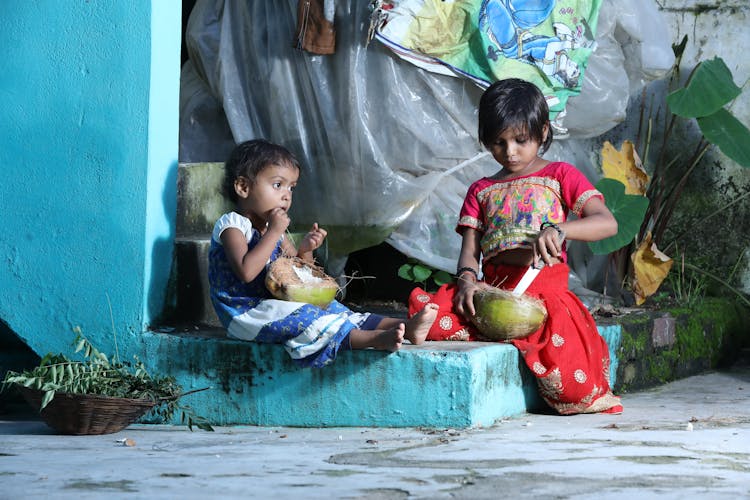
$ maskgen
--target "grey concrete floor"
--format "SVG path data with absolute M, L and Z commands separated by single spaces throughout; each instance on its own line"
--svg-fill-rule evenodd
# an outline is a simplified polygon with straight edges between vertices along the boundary
M 623 397 L 625 412 L 621 415 L 580 415 L 567 417 L 529 414 L 498 422 L 491 427 L 470 429 L 374 428 L 314 428 L 222 427 L 211 433 L 182 427 L 134 425 L 116 434 L 93 436 L 58 436 L 32 414 L 0 416 L 0 498 L 142 498 L 147 499 L 240 498 L 350 498 L 354 499 L 513 498 L 639 498 L 693 498 L 724 499 L 750 498 L 750 367 L 743 365 L 728 371 L 707 373 Z

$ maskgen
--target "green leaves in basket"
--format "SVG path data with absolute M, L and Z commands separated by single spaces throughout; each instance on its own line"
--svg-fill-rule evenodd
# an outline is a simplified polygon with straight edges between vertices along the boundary
M 208 432 L 214 430 L 206 419 L 195 414 L 191 407 L 180 404 L 179 399 L 186 395 L 206 389 L 201 389 L 184 392 L 173 376 L 151 376 L 137 356 L 134 363 L 112 361 L 92 345 L 77 328 L 77 335 L 74 343 L 76 352 L 83 352 L 84 361 L 74 361 L 62 354 L 46 354 L 37 367 L 20 373 L 8 371 L 2 383 L 2 390 L 15 384 L 44 392 L 39 410 L 43 410 L 54 398 L 56 393 L 96 395 L 118 398 L 149 400 L 156 403 L 152 412 L 165 421 L 169 421 L 178 409 L 182 414 L 182 420 L 192 430 L 193 425 Z
M 55 392 L 54 390 L 49 390 L 44 393 L 41 404 L 41 409 L 42 409 L 48 405 L 52 400 L 54 398 Z

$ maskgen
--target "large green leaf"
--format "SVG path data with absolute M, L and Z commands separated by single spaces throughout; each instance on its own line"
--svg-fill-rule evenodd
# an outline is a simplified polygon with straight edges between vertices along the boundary
M 722 108 L 717 112 L 709 116 L 698 118 L 697 122 L 702 132 L 706 139 L 717 146 L 728 157 L 744 167 L 750 167 L 750 130 L 740 122 L 729 112 Z
M 712 60 L 702 61 L 697 67 L 686 87 L 673 92 L 667 96 L 667 104 L 675 115 L 687 118 L 694 118 L 708 116 L 722 108 L 740 94 L 741 89 L 735 85 L 731 72 L 721 58 L 716 57 Z
M 618 223 L 618 234 L 600 241 L 587 243 L 594 254 L 605 255 L 624 247 L 631 242 L 639 230 L 649 203 L 647 197 L 640 195 L 629 195 L 625 193 L 625 185 L 619 181 L 608 178 L 602 178 L 595 187 L 604 195 L 606 205 L 614 216 Z

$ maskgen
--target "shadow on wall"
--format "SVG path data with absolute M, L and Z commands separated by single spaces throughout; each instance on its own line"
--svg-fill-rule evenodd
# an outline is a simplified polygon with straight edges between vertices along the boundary
M 398 276 L 398 270 L 400 266 L 407 262 L 407 257 L 387 243 L 381 244 L 351 253 L 348 257 L 344 273 L 348 277 L 352 277 L 346 287 L 345 302 L 366 303 L 373 301 L 394 301 L 406 305 L 410 293 L 416 284 L 403 279 Z
M 40 361 L 40 357 L 29 348 L 4 321 L 0 320 L 0 381 L 4 378 L 7 371 L 11 370 L 17 372 L 32 368 L 38 365 Z M 23 400 L 16 390 L 5 390 L 0 395 L 0 414 L 4 413 L 4 409 L 7 403 L 12 402 L 19 402 Z
M 163 269 L 163 265 L 173 267 L 176 216 L 177 206 L 177 185 L 178 163 L 174 162 L 169 168 L 162 194 L 162 203 L 166 224 L 169 229 L 167 233 L 153 242 L 151 257 L 151 273 L 147 298 L 148 318 L 151 324 L 157 324 L 174 305 L 164 303 L 169 295 L 167 291 L 169 285 L 168 281 L 172 275 L 169 269 Z

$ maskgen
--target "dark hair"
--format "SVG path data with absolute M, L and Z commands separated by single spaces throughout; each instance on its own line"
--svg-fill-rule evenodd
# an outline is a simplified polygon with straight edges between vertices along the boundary
M 549 109 L 543 94 L 537 86 L 532 83 L 516 78 L 510 78 L 495 82 L 486 89 L 480 99 L 478 115 L 478 139 L 486 147 L 492 144 L 502 132 L 509 128 L 524 130 L 533 139 L 539 142 L 541 155 L 550 147 L 553 137 L 552 128 L 548 126 L 546 141 L 544 135 L 544 126 L 549 123 Z
M 234 186 L 236 178 L 244 176 L 253 181 L 259 172 L 271 165 L 288 166 L 300 170 L 300 164 L 293 154 L 284 147 L 262 139 L 254 139 L 236 145 L 225 164 L 225 173 L 223 187 L 224 195 L 234 202 L 238 201 Z

